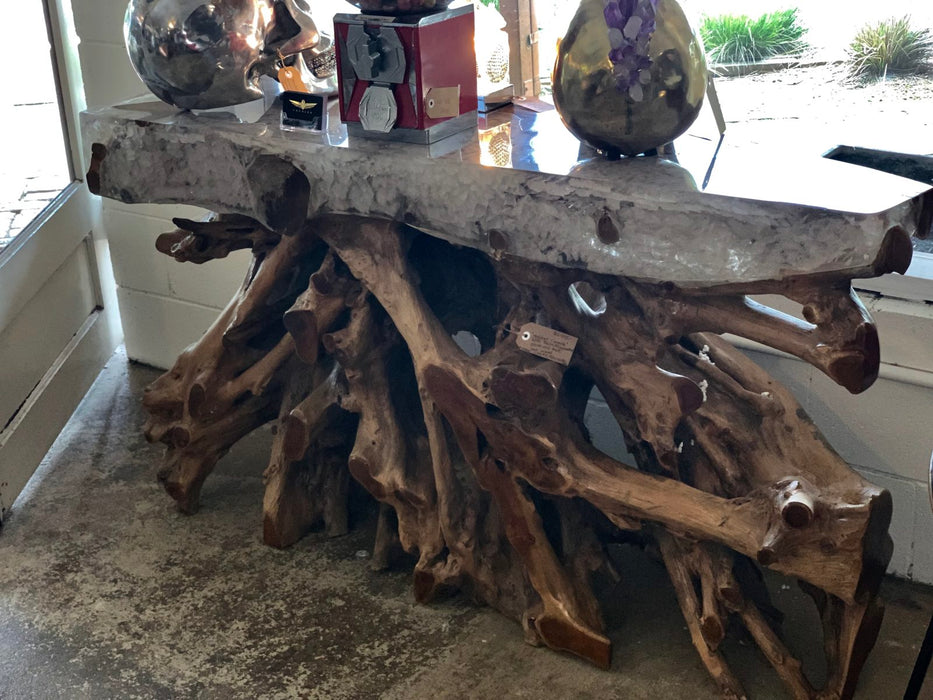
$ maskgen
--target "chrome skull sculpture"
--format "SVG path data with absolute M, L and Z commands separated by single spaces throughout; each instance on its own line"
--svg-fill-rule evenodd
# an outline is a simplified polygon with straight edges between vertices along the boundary
M 321 36 L 312 18 L 308 0 L 130 0 L 125 19 L 125 39 L 130 58 L 139 76 L 160 99 L 184 109 L 209 109 L 245 103 L 262 97 L 260 76 L 274 74 L 281 58 L 307 51 L 322 50 L 330 46 L 330 41 Z

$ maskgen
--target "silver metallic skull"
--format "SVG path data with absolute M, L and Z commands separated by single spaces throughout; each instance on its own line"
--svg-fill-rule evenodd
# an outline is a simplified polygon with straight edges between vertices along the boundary
M 130 58 L 139 76 L 160 99 L 184 109 L 208 109 L 244 103 L 261 98 L 260 76 L 274 73 L 280 58 L 331 44 L 318 33 L 307 0 L 130 0 L 125 19 L 125 39 Z

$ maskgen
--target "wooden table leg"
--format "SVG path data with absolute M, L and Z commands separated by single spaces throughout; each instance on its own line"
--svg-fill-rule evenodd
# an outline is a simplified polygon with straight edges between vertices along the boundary
M 250 430 L 277 417 L 279 430 L 267 474 L 266 540 L 285 547 L 320 522 L 333 534 L 344 532 L 347 480 L 351 475 L 382 505 L 376 555 L 384 565 L 395 545 L 418 557 L 414 581 L 417 599 L 427 601 L 439 591 L 461 588 L 525 624 L 526 639 L 608 666 L 612 654 L 590 581 L 593 571 L 612 568 L 605 547 L 634 533 L 660 550 L 698 652 L 725 697 L 745 694 L 720 649 L 730 618 L 743 624 L 795 698 L 846 698 L 852 696 L 862 664 L 875 641 L 883 609 L 875 597 L 890 556 L 891 495 L 863 480 L 830 448 L 791 394 L 719 335 L 732 332 L 798 355 L 855 393 L 864 390 L 878 374 L 878 333 L 845 281 L 831 275 L 738 289 L 690 290 L 487 256 L 450 245 L 393 222 L 335 216 L 313 221 L 298 234 L 280 237 L 239 216 L 203 224 L 184 222 L 160 241 L 160 249 L 182 261 L 201 262 L 236 248 L 251 247 L 256 258 L 242 289 L 214 327 L 147 393 L 148 435 L 169 445 L 162 479 L 184 512 L 194 512 L 201 484 L 218 457 Z M 761 580 L 760 566 L 800 579 L 821 612 L 829 671 L 826 686 L 815 690 L 781 639 L 780 622 Z M 616 462 L 592 447 L 582 419 L 592 387 L 600 389 L 622 429 L 638 468 Z M 528 353 L 517 344 L 518 331 L 531 322 L 576 337 L 577 345 L 569 367 Z M 782 293 L 805 304 L 804 319 L 788 318 L 748 301 L 748 293 Z M 470 358 L 451 338 L 458 330 L 474 334 L 483 349 Z

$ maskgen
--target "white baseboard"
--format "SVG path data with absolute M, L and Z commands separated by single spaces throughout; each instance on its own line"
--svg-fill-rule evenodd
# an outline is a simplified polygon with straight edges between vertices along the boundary
M 99 309 L 93 312 L 30 395 L 11 423 L 0 432 L 0 522 L 33 474 L 33 466 L 40 463 L 82 399 L 116 349 L 120 339 L 119 328 L 114 310 Z

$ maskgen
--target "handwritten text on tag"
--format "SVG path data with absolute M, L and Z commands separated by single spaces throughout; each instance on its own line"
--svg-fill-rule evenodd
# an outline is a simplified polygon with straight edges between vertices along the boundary
M 569 365 L 578 341 L 577 338 L 534 323 L 530 323 L 523 326 L 518 335 L 517 344 L 520 349 L 540 357 L 565 365 Z

